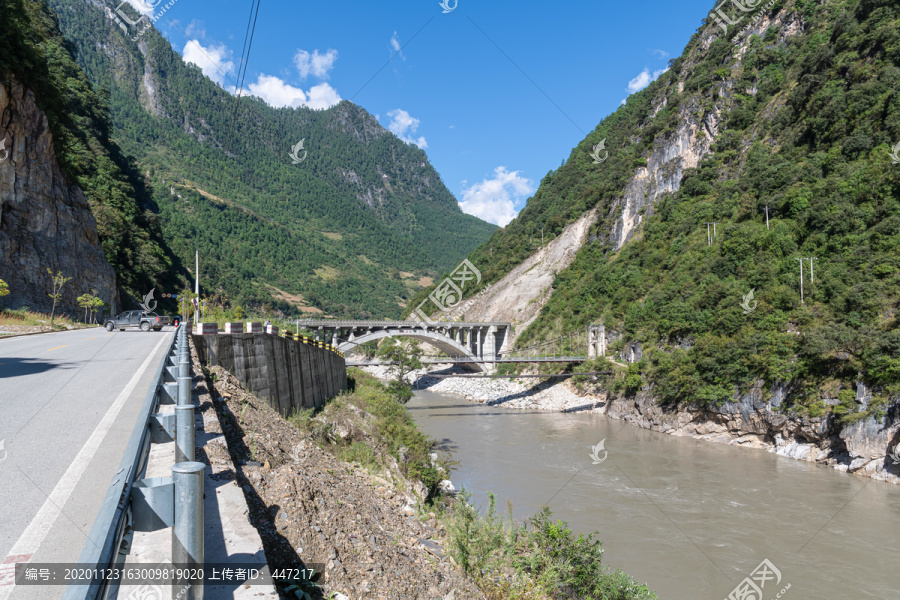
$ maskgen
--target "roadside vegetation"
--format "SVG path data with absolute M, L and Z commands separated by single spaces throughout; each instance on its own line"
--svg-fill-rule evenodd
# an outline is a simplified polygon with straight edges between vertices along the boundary
M 59 331 L 96 326 L 82 322 L 65 315 L 56 315 L 51 326 L 50 315 L 22 308 L 17 310 L 4 309 L 0 310 L 0 336 L 45 331 Z
M 472 504 L 470 496 L 464 489 L 442 514 L 442 518 L 449 523 L 450 553 L 459 567 L 472 578 L 490 600 L 563 599 L 624 600 L 652 600 L 658 597 L 645 585 L 641 585 L 620 570 L 610 572 L 602 567 L 602 545 L 595 537 L 596 533 L 576 535 L 564 521 L 553 521 L 551 509 L 547 507 L 518 525 L 512 517 L 512 504 L 507 500 L 508 515 L 505 519 L 496 514 L 496 496 L 489 494 L 489 505 L 484 512 Z
M 620 571 L 610 572 L 602 567 L 602 547 L 595 534 L 575 534 L 563 521 L 554 521 L 548 507 L 521 523 L 516 523 L 510 514 L 506 520 L 497 515 L 494 496 L 490 495 L 490 504 L 486 511 L 479 510 L 465 490 L 455 496 L 442 494 L 441 481 L 448 478 L 454 463 L 450 457 L 433 451 L 434 442 L 420 431 L 404 405 L 404 397 L 369 374 L 357 369 L 350 369 L 351 389 L 334 399 L 318 412 L 304 411 L 291 416 L 289 422 L 307 432 L 318 445 L 341 460 L 359 464 L 374 474 L 392 478 L 396 487 L 417 489 L 424 499 L 419 511 L 432 511 L 448 530 L 447 551 L 455 563 L 489 599 L 533 600 L 566 599 L 623 600 L 653 600 L 656 595 Z M 398 344 L 385 353 L 406 365 L 411 356 L 397 356 L 401 351 Z
M 450 464 L 448 457 L 431 459 L 433 442 L 420 431 L 394 391 L 383 385 L 374 376 L 352 367 L 348 371 L 351 384 L 350 390 L 330 401 L 317 414 L 310 410 L 298 412 L 289 418 L 289 422 L 307 431 L 318 444 L 342 460 L 359 463 L 373 472 L 396 469 L 404 478 L 422 483 L 425 499 L 429 501 L 434 498 Z

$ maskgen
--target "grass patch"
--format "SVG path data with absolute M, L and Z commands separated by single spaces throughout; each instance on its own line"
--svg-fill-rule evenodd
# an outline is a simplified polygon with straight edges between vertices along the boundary
M 440 481 L 445 478 L 452 462 L 447 458 L 439 459 L 438 465 L 431 464 L 432 440 L 422 433 L 406 410 L 379 380 L 373 376 L 358 369 L 348 369 L 351 380 L 350 390 L 334 399 L 318 412 L 310 410 L 299 411 L 287 418 L 290 423 L 308 432 L 312 438 L 324 448 L 343 460 L 358 463 L 370 469 L 387 464 L 387 456 L 395 459 L 402 475 L 408 479 L 419 481 L 426 487 L 428 502 L 435 497 Z
M 31 311 L 26 308 L 13 310 L 0 310 L 0 326 L 17 327 L 37 327 L 44 328 L 48 331 L 51 331 L 50 318 L 48 314 Z M 64 315 L 58 315 L 54 317 L 54 323 L 52 327 L 53 331 L 79 328 L 94 327 L 94 325 L 82 323 L 72 319 Z M 0 332 L 1 337 L 4 332 Z
M 441 517 L 449 524 L 450 543 L 449 550 L 455 562 L 473 579 L 489 600 L 509 599 L 513 600 L 582 598 L 600 600 L 654 600 L 658 597 L 645 585 L 641 585 L 619 569 L 611 572 L 602 568 L 602 544 L 593 538 L 597 533 L 575 535 L 564 521 L 553 521 L 551 510 L 547 506 L 518 526 L 512 519 L 512 505 L 508 501 L 508 519 L 501 518 L 496 512 L 496 498 L 489 493 L 489 506 L 483 517 L 466 491 L 462 490 L 458 499 Z

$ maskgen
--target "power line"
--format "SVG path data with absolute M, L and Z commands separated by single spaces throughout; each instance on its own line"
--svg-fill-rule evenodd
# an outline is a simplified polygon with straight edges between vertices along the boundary
M 231 146 L 237 113 L 239 106 L 239 102 L 243 87 L 249 62 L 250 52 L 255 31 L 261 0 L 252 0 L 251 5 L 250 17 L 248 19 L 248 25 L 245 34 L 244 46 L 239 64 L 238 75 L 236 81 L 240 83 L 236 91 L 235 104 L 227 139 L 227 144 L 224 149 L 226 156 Z M 254 3 L 255 5 L 255 14 L 254 11 Z M 249 44 L 248 41 L 248 33 L 249 35 Z

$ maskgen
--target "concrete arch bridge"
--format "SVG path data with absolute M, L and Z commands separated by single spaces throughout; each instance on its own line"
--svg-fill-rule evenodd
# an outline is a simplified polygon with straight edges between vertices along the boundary
M 495 362 L 503 362 L 503 352 L 508 341 L 511 337 L 511 324 L 502 322 L 434 322 L 430 323 L 411 321 L 350 321 L 328 320 L 299 320 L 298 325 L 314 332 L 317 339 L 336 346 L 340 352 L 348 354 L 364 343 L 387 337 L 405 337 L 415 339 L 429 344 L 451 358 L 433 359 L 422 362 L 453 362 L 474 371 L 491 371 Z M 348 362 L 348 366 L 380 363 L 375 361 L 367 363 Z

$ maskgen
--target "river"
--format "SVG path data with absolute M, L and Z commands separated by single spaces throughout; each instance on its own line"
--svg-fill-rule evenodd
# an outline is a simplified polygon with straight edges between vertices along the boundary
M 622 569 L 657 592 L 661 600 L 723 600 L 766 559 L 781 573 L 781 580 L 766 581 L 761 600 L 771 600 L 790 583 L 782 599 L 900 600 L 900 486 L 855 476 L 759 450 L 746 449 L 644 430 L 600 414 L 526 411 L 472 403 L 458 397 L 418 390 L 407 406 L 420 427 L 460 461 L 451 477 L 456 488 L 465 487 L 483 508 L 487 503 L 486 491 L 496 492 L 500 513 L 506 512 L 506 498 L 511 499 L 517 519 L 533 514 L 545 503 L 575 531 L 598 531 L 604 548 L 604 566 Z M 594 464 L 590 450 L 603 439 L 605 448 L 597 453 L 602 462 Z

